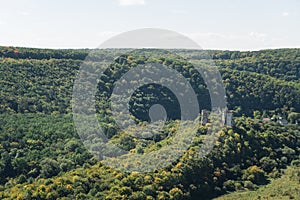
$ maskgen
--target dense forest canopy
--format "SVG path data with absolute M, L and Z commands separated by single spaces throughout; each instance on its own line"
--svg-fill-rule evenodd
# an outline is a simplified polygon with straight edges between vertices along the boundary
M 244 114 L 248 116 L 252 116 L 254 110 L 265 111 L 269 111 L 273 110 L 277 113 L 281 113 L 285 110 L 300 111 L 300 102 L 299 69 L 300 63 L 299 56 L 300 54 L 299 49 L 281 49 L 277 50 L 269 50 L 254 52 L 248 52 L 208 51 L 210 54 L 204 54 L 193 51 L 181 51 L 175 53 L 180 54 L 196 59 L 198 53 L 202 61 L 209 55 L 220 69 L 226 89 L 229 109 L 233 109 L 237 110 L 239 114 Z M 3 94 L 1 97 L 1 112 L 6 113 L 34 113 L 38 112 L 50 114 L 54 112 L 63 113 L 70 113 L 71 109 L 70 103 L 73 83 L 80 66 L 89 50 L 50 50 L 2 47 L 0 50 L 1 68 L 1 91 Z M 142 55 L 132 56 L 127 54 L 126 57 L 121 57 L 112 65 L 113 69 L 108 77 L 103 76 L 99 85 L 100 89 L 109 92 L 112 90 L 114 79 L 119 77 L 132 67 L 140 64 L 147 63 L 147 57 Z M 187 65 L 184 60 L 180 59 L 166 58 L 160 58 L 157 54 L 156 62 L 172 67 L 187 77 L 193 86 L 201 93 L 206 87 L 196 73 L 192 66 Z M 207 97 L 202 96 L 207 102 Z M 28 58 L 24 59 L 25 54 Z
M 92 51 L 88 49 L 59 50 L 11 47 L 0 47 L 0 199 L 210 199 L 229 192 L 243 190 L 254 190 L 273 179 L 280 177 L 283 169 L 290 165 L 299 166 L 300 142 L 300 130 L 297 122 L 300 122 L 300 85 L 299 81 L 300 49 L 280 49 L 245 52 L 208 50 L 173 50 L 176 55 L 163 51 L 156 52 L 151 50 L 119 54 L 106 50 L 98 50 L 92 55 L 94 60 L 106 58 L 115 60 L 98 80 L 96 99 L 96 109 L 100 123 L 109 139 L 123 149 L 135 153 L 142 154 L 157 150 L 171 141 L 181 115 L 175 95 L 167 88 L 152 84 L 141 87 L 135 92 L 130 100 L 130 112 L 137 123 L 142 125 L 149 122 L 148 109 L 156 103 L 163 103 L 168 115 L 168 121 L 160 134 L 148 139 L 135 138 L 119 130 L 110 111 L 110 97 L 116 81 L 129 70 L 141 64 L 156 63 L 164 65 L 182 74 L 189 82 L 196 93 L 201 109 L 210 109 L 211 104 L 207 87 L 201 76 L 188 60 L 189 59 L 209 67 L 213 61 L 220 71 L 226 91 L 227 107 L 234 112 L 234 127 L 224 127 L 219 131 L 220 136 L 213 149 L 206 157 L 199 157 L 199 150 L 211 123 L 199 125 L 196 135 L 190 147 L 178 160 L 168 167 L 144 174 L 135 172 L 123 172 L 107 167 L 87 150 L 77 134 L 72 118 L 72 94 L 75 79 L 83 62 Z M 287 119 L 288 123 L 283 125 L 279 123 L 283 119 Z

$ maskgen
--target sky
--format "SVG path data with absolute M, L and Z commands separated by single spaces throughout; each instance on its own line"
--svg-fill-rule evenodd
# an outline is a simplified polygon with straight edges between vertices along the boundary
M 250 50 L 255 50 L 273 48 L 300 48 L 300 0 L 253 0 L 249 1 L 243 0 L 0 0 L 0 46 L 14 46 L 48 48 L 95 48 L 108 39 L 120 33 L 141 28 L 156 28 L 172 30 L 182 34 L 192 39 L 205 49 Z

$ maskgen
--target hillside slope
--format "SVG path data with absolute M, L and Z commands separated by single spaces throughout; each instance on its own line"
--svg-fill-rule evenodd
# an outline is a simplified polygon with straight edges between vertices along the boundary
M 265 186 L 261 186 L 260 188 L 255 191 L 240 192 L 236 192 L 231 194 L 225 195 L 214 200 L 238 200 L 243 199 L 247 200 L 268 199 L 288 200 L 289 199 L 300 199 L 300 166 L 291 166 L 284 170 L 284 174 L 279 178 L 271 181 L 271 183 Z
M 60 50 L 6 47 L 0 47 L 0 199 L 145 199 L 211 199 L 230 192 L 245 190 L 259 190 L 261 197 L 268 196 L 275 188 L 280 191 L 273 196 L 277 198 L 293 197 L 298 199 L 297 178 L 288 179 L 291 173 L 296 175 L 300 168 L 292 167 L 279 179 L 283 169 L 300 160 L 300 127 L 295 123 L 300 121 L 299 49 L 284 49 L 249 52 L 225 51 L 208 51 L 176 50 L 176 56 L 164 51 L 145 50 L 116 56 L 116 52 L 99 50 L 94 55 L 92 63 L 96 65 L 99 58 L 108 57 L 114 61 L 98 80 L 98 93 L 95 94 L 97 117 L 107 137 L 121 148 L 131 153 L 144 154 L 157 150 L 169 144 L 174 138 L 180 118 L 180 110 L 174 94 L 165 88 L 150 84 L 137 90 L 129 101 L 131 117 L 135 119 L 137 124 L 145 125 L 149 122 L 148 107 L 162 101 L 168 113 L 167 122 L 160 133 L 146 139 L 134 137 L 118 128 L 111 113 L 109 99 L 116 81 L 129 70 L 137 66 L 153 62 L 164 65 L 182 74 L 191 85 L 197 95 L 201 108 L 210 109 L 210 101 L 207 88 L 200 74 L 193 65 L 181 57 L 194 59 L 209 67 L 211 58 L 218 65 L 226 91 L 228 106 L 234 113 L 234 127 L 224 127 L 216 134 L 220 136 L 212 151 L 206 157 L 199 157 L 199 153 L 208 130 L 211 124 L 200 125 L 189 149 L 178 159 L 169 166 L 146 174 L 134 172 L 121 172 L 106 166 L 87 150 L 78 136 L 72 117 L 72 98 L 73 86 L 80 67 L 90 50 L 86 49 L 72 50 Z M 227 198 L 237 198 L 256 197 L 252 191 L 244 194 L 236 193 L 230 194 Z M 282 125 L 275 119 L 288 119 L 288 124 Z M 261 119 L 275 117 L 274 121 L 265 121 Z M 183 132 L 190 133 L 190 127 L 184 127 Z M 127 165 L 139 164 L 132 159 Z M 280 181 L 288 181 L 279 187 Z M 97 139 L 94 149 L 98 149 Z M 264 187 L 271 180 L 271 184 Z

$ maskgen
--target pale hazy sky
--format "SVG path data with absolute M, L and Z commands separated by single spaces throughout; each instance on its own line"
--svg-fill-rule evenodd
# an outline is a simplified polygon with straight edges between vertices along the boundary
M 300 0 L 204 0 L 79 0 L 0 0 L 0 46 L 19 46 L 53 48 L 95 48 L 107 39 L 116 34 L 140 28 L 159 28 L 173 30 L 190 37 L 205 49 L 224 49 L 253 50 L 271 48 L 294 47 L 300 47 Z

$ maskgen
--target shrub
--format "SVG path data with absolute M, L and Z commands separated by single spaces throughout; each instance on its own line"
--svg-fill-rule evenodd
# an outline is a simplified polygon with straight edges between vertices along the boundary
M 250 190 L 254 190 L 255 188 L 255 184 L 254 184 L 250 181 L 245 181 L 244 183 L 244 187 Z

